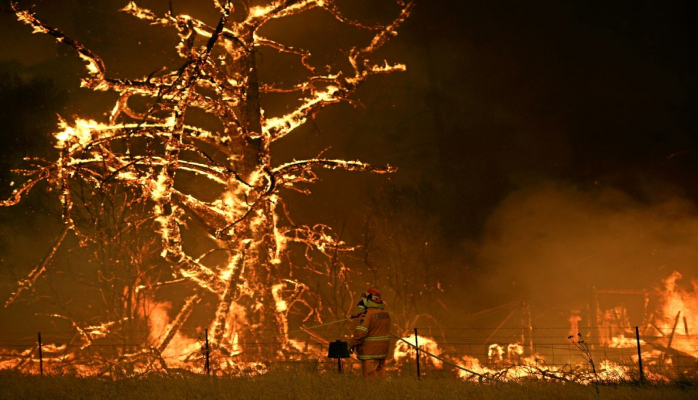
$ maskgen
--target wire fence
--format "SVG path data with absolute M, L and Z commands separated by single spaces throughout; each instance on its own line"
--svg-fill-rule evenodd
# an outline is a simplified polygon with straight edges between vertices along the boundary
M 360 371 L 360 362 L 353 357 L 339 361 L 328 357 L 328 341 L 347 340 L 351 332 L 350 322 L 346 327 L 325 327 L 315 332 L 295 331 L 288 335 L 287 343 L 271 331 L 260 331 L 258 336 L 230 342 L 227 348 L 206 345 L 207 332 L 198 330 L 183 330 L 161 351 L 155 351 L 160 340 L 145 331 L 131 331 L 129 338 L 91 336 L 70 331 L 33 332 L 7 331 L 0 332 L 0 369 L 14 369 L 29 373 L 99 375 L 151 370 L 175 369 L 197 373 L 231 374 L 264 372 L 275 369 L 293 369 L 311 372 L 336 371 L 340 362 L 345 372 Z M 588 336 L 570 335 L 570 327 L 524 329 L 509 328 L 462 327 L 458 328 L 422 327 L 417 329 L 420 351 L 420 376 L 435 377 L 469 376 L 466 370 L 491 376 L 523 367 L 543 373 L 554 371 L 566 374 L 588 374 L 593 363 L 598 373 L 614 368 L 628 379 L 638 379 L 640 359 L 635 327 L 615 328 L 615 332 L 600 332 Z M 654 328 L 651 334 L 640 334 L 639 349 L 646 376 L 698 376 L 698 336 Z M 417 374 L 417 353 L 414 347 L 414 334 L 408 334 L 391 340 L 388 369 L 400 374 Z

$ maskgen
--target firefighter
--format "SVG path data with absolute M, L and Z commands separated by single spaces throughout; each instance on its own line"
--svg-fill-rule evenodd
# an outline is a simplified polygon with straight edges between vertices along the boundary
M 349 346 L 355 350 L 357 357 L 361 362 L 363 377 L 367 378 L 377 375 L 382 378 L 386 376 L 385 365 L 385 361 L 388 354 L 391 324 L 389 313 L 385 311 L 380 292 L 374 288 L 369 288 L 363 295 L 358 307 L 363 309 L 363 312 L 355 316 L 351 316 L 359 319 L 352 337 L 349 341 Z

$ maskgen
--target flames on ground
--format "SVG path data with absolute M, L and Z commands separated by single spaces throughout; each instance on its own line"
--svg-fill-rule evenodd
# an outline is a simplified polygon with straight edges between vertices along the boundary
M 639 379 L 637 348 L 638 344 L 635 327 L 630 325 L 625 307 L 617 306 L 600 314 L 597 324 L 590 324 L 592 337 L 586 338 L 580 334 L 582 318 L 576 313 L 569 318 L 570 331 L 568 347 L 576 353 L 565 365 L 549 364 L 546 360 L 546 356 L 535 352 L 527 354 L 525 347 L 521 342 L 507 343 L 492 343 L 488 345 L 486 357 L 481 358 L 460 354 L 454 349 L 448 350 L 440 345 L 437 338 L 419 336 L 418 341 L 421 349 L 451 363 L 451 368 L 440 360 L 424 354 L 423 360 L 437 370 L 448 368 L 463 379 L 483 381 L 483 376 L 492 379 L 511 380 L 521 378 L 532 378 L 557 381 L 576 382 L 587 384 L 597 381 L 615 382 Z M 645 295 L 658 297 L 653 305 L 648 303 L 644 319 L 637 327 L 641 338 L 639 342 L 642 355 L 644 378 L 650 381 L 667 381 L 678 376 L 698 376 L 698 335 L 690 333 L 698 329 L 696 318 L 698 309 L 698 279 L 691 280 L 691 289 L 686 289 L 678 283 L 683 277 L 680 273 L 674 272 L 662 281 L 662 287 L 654 291 L 644 290 Z M 406 342 L 415 344 L 415 336 L 411 335 L 397 343 L 393 355 L 398 365 L 415 362 L 416 350 Z M 614 315 L 613 322 L 609 323 L 603 316 Z M 621 353 L 613 350 L 628 349 Z

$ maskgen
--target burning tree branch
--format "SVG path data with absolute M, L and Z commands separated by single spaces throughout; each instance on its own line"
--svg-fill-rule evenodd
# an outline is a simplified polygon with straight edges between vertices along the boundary
M 70 231 L 83 243 L 92 243 L 91 228 L 109 223 L 96 212 L 91 212 L 91 224 L 85 224 L 72 210 L 94 207 L 93 198 L 123 193 L 122 201 L 112 196 L 110 202 L 121 206 L 121 221 L 128 226 L 117 229 L 118 235 L 157 233 L 160 255 L 168 264 L 168 274 L 158 275 L 144 268 L 125 289 L 130 297 L 143 290 L 153 292 L 174 280 L 195 288 L 168 327 L 161 341 L 152 349 L 122 354 L 123 361 L 154 357 L 159 361 L 201 299 L 213 297 L 216 311 L 210 323 L 213 345 L 234 348 L 233 338 L 249 343 L 260 342 L 254 329 L 265 327 L 282 335 L 273 354 L 285 346 L 289 311 L 297 305 L 320 318 L 318 310 L 303 298 L 314 296 L 302 279 L 289 279 L 290 268 L 280 268 L 287 243 L 301 243 L 324 254 L 355 249 L 336 238 L 326 226 L 284 226 L 275 213 L 284 189 L 295 189 L 293 184 L 317 182 L 314 168 L 380 173 L 395 172 L 394 166 L 376 167 L 362 162 L 319 158 L 274 165 L 271 153 L 272 144 L 296 130 L 325 107 L 342 102 L 354 102 L 351 97 L 370 76 L 405 70 L 404 64 L 374 63 L 369 59 L 394 36 L 413 8 L 413 3 L 396 2 L 397 16 L 388 24 L 367 24 L 347 18 L 332 0 L 276 0 L 265 6 L 250 7 L 248 3 L 212 1 L 221 14 L 215 27 L 188 15 L 175 15 L 171 10 L 161 16 L 132 2 L 121 10 L 150 24 L 174 28 L 180 41 L 175 49 L 183 62 L 176 70 L 159 69 L 138 80 L 109 78 L 103 60 L 89 49 L 15 4 L 10 5 L 20 21 L 70 47 L 86 62 L 87 74 L 81 85 L 87 89 L 116 92 L 119 96 L 106 123 L 76 117 L 73 123 L 60 119 L 55 146 L 59 153 L 57 159 L 34 166 L 29 178 L 1 206 L 15 205 L 41 181 L 57 189 L 63 208 L 64 231 L 46 259 L 21 282 L 6 305 L 12 303 L 25 289 L 33 286 Z M 317 71 L 311 52 L 259 34 L 260 29 L 272 20 L 294 16 L 316 8 L 326 11 L 338 22 L 371 33 L 370 42 L 353 47 L 346 53 L 350 71 Z M 310 76 L 286 89 L 274 82 L 260 82 L 257 71 L 256 51 L 259 47 L 295 56 Z M 298 93 L 300 104 L 284 115 L 267 118 L 259 101 L 263 93 Z M 226 262 L 204 262 L 210 251 L 186 245 L 183 230 L 202 232 L 201 240 L 228 255 Z M 180 185 L 187 176 L 199 176 L 217 188 L 217 199 L 205 201 L 196 190 L 185 190 Z M 195 108 L 215 117 L 223 128 L 219 132 L 187 124 L 187 115 Z M 145 107 L 129 104 L 134 95 L 153 101 Z M 245 321 L 247 325 L 231 324 L 231 315 Z M 142 213 L 136 218 L 126 218 L 132 213 Z M 134 250 L 131 262 L 140 256 Z M 140 299 L 152 298 L 152 293 Z

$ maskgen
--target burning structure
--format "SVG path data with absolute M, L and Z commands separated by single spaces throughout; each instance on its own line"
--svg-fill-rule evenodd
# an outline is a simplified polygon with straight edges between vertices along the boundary
M 95 275 L 107 288 L 99 291 L 113 306 L 93 324 L 76 320 L 67 313 L 50 315 L 71 322 L 81 350 L 87 350 L 102 337 L 127 342 L 119 351 L 116 365 L 168 368 L 163 356 L 170 349 L 198 348 L 198 340 L 184 333 L 183 328 L 202 300 L 215 310 L 205 328 L 210 345 L 228 357 L 219 368 L 233 368 L 237 361 L 262 360 L 297 351 L 287 334 L 289 316 L 295 312 L 301 319 L 323 321 L 323 299 L 303 281 L 301 267 L 321 275 L 346 274 L 343 265 L 335 260 L 325 269 L 294 265 L 286 254 L 287 246 L 304 246 L 307 255 L 318 254 L 328 256 L 352 249 L 324 225 L 304 226 L 295 224 L 286 211 L 282 195 L 286 189 L 309 193 L 304 185 L 317 181 L 317 168 L 386 173 L 394 171 L 393 166 L 377 167 L 361 162 L 318 157 L 277 164 L 272 157 L 272 147 L 328 106 L 342 102 L 354 103 L 352 96 L 369 77 L 405 70 L 405 65 L 371 60 L 378 49 L 394 37 L 412 9 L 412 3 L 396 2 L 392 21 L 368 24 L 345 16 L 333 0 L 282 0 L 262 5 L 213 0 L 220 17 L 216 24 L 170 11 L 161 15 L 130 2 L 122 11 L 153 25 L 170 28 L 178 34 L 177 54 L 183 59 L 178 68 L 157 70 L 139 79 L 113 79 L 108 76 L 106 65 L 95 52 L 12 3 L 17 18 L 38 33 L 47 34 L 73 49 L 86 64 L 87 74 L 81 85 L 90 90 L 115 92 L 119 97 L 104 122 L 85 118 L 61 119 L 55 137 L 57 160 L 31 159 L 31 167 L 20 171 L 26 178 L 1 205 L 12 207 L 42 182 L 60 198 L 64 227 L 49 255 L 20 281 L 4 306 L 9 306 L 29 292 L 48 268 L 54 268 L 53 257 L 68 237 L 75 234 L 81 247 L 90 248 L 100 269 Z M 339 23 L 364 34 L 366 43 L 351 48 L 342 67 L 320 67 L 310 51 L 266 37 L 264 27 L 279 19 L 290 18 L 312 10 L 323 11 Z M 294 58 L 304 78 L 292 83 L 259 81 L 256 52 L 261 48 Z M 292 96 L 292 107 L 275 116 L 261 105 L 263 96 Z M 162 301 L 162 294 L 174 285 L 182 301 Z M 346 281 L 339 279 L 331 290 L 352 296 Z M 272 339 L 272 345 L 262 346 L 261 330 Z
M 694 366 L 698 360 L 698 336 L 691 332 L 697 327 L 695 321 L 698 302 L 695 279 L 691 283 L 693 291 L 686 290 L 678 282 L 683 278 L 676 270 L 663 280 L 663 287 L 652 290 L 593 290 L 589 302 L 589 319 L 586 330 L 598 338 L 598 345 L 612 349 L 635 348 L 635 330 L 629 319 L 629 311 L 624 302 L 605 311 L 600 296 L 620 296 L 628 300 L 642 301 L 642 314 L 635 317 L 637 331 L 646 347 L 646 358 L 653 363 L 667 363 L 674 366 Z

